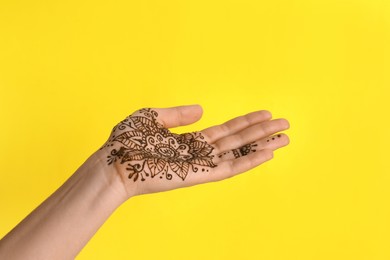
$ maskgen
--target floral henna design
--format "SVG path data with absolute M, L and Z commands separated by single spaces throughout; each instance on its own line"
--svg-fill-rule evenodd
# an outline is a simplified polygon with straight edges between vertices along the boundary
M 158 113 L 149 108 L 139 110 L 135 115 L 131 115 L 119 123 L 113 130 L 111 136 L 105 145 L 101 148 L 113 146 L 116 143 L 121 145 L 119 149 L 113 149 L 107 159 L 109 165 L 117 161 L 121 164 L 126 164 L 126 169 L 129 173 L 128 178 L 137 181 L 140 176 L 141 181 L 146 181 L 144 176 L 153 178 L 159 175 L 161 179 L 165 175 L 166 179 L 171 180 L 173 172 L 184 181 L 190 171 L 197 172 L 199 167 L 204 171 L 208 171 L 208 168 L 216 167 L 212 160 L 213 158 L 212 152 L 214 148 L 205 141 L 201 133 L 197 132 L 181 134 L 176 134 L 172 133 L 156 120 Z M 117 130 L 124 131 L 117 135 Z

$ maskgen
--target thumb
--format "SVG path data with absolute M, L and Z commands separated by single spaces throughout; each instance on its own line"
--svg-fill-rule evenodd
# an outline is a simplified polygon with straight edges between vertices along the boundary
M 154 109 L 158 114 L 157 120 L 161 123 L 164 127 L 169 128 L 187 125 L 191 124 L 199 120 L 203 113 L 202 107 L 199 105 L 189 105 L 185 106 L 180 106 L 168 108 L 158 108 Z

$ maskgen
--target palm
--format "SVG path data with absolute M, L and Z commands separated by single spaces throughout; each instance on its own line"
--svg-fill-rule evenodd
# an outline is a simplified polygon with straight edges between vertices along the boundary
M 157 192 L 226 178 L 250 169 L 272 158 L 272 150 L 287 144 L 288 140 L 287 136 L 278 135 L 280 142 L 270 142 L 274 137 L 262 140 L 272 134 L 288 128 L 288 122 L 282 119 L 270 121 L 270 114 L 266 111 L 255 112 L 229 121 L 222 125 L 209 128 L 202 131 L 182 134 L 171 133 L 167 128 L 191 123 L 199 119 L 201 112 L 200 108 L 195 106 L 166 109 L 140 109 L 115 126 L 109 139 L 102 148 L 110 149 L 110 154 L 107 158 L 107 163 L 117 165 L 121 175 L 127 177 L 126 187 L 132 188 L 136 187 L 140 189 L 137 193 Z M 262 131 L 255 131 L 261 127 L 257 125 L 262 123 Z M 138 181 L 138 185 L 133 185 Z

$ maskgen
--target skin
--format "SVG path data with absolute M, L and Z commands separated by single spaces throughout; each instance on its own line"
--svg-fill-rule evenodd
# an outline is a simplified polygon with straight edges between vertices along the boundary
M 119 161 L 109 164 L 108 159 L 114 149 L 119 150 L 124 144 L 109 139 L 103 147 L 91 155 L 69 179 L 55 192 L 32 212 L 0 241 L 0 259 L 74 259 L 100 227 L 118 207 L 132 197 L 143 194 L 166 191 L 226 179 L 254 168 L 273 158 L 273 152 L 289 143 L 288 135 L 279 132 L 289 129 L 289 122 L 285 119 L 273 119 L 270 111 L 262 110 L 232 119 L 220 125 L 213 126 L 198 132 L 203 138 L 204 145 L 209 145 L 212 151 L 208 155 L 212 166 L 201 166 L 203 170 L 193 171 L 192 164 L 185 176 L 180 176 L 174 171 L 175 167 L 167 168 L 167 173 L 172 175 L 172 179 L 162 178 L 162 172 L 152 178 L 150 174 L 144 180 L 129 178 L 129 172 L 127 164 L 142 164 L 145 159 L 123 163 Z M 202 108 L 198 105 L 169 108 L 153 109 L 158 115 L 155 119 L 161 127 L 169 128 L 191 124 L 199 120 L 202 114 Z M 116 126 L 109 137 L 117 136 L 126 131 Z M 129 117 L 143 115 L 138 110 Z M 177 158 L 170 158 L 162 156 L 161 160 L 177 160 Z M 250 144 L 245 151 L 241 147 Z M 141 173 L 146 176 L 148 169 Z

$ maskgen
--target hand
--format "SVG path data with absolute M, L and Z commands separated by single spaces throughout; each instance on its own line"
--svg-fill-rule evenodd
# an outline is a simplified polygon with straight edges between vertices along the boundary
M 265 110 L 251 113 L 235 118 L 220 125 L 210 127 L 199 132 L 176 134 L 170 132 L 168 128 L 191 124 L 199 120 L 202 114 L 202 108 L 196 105 L 159 109 L 146 108 L 137 111 L 122 121 L 113 128 L 110 138 L 100 150 L 106 150 L 107 163 L 115 173 L 120 175 L 129 197 L 142 194 L 164 191 L 214 181 L 219 181 L 249 170 L 273 158 L 273 151 L 288 144 L 289 140 L 287 135 L 278 132 L 288 129 L 290 124 L 284 119 L 271 120 L 271 113 Z

